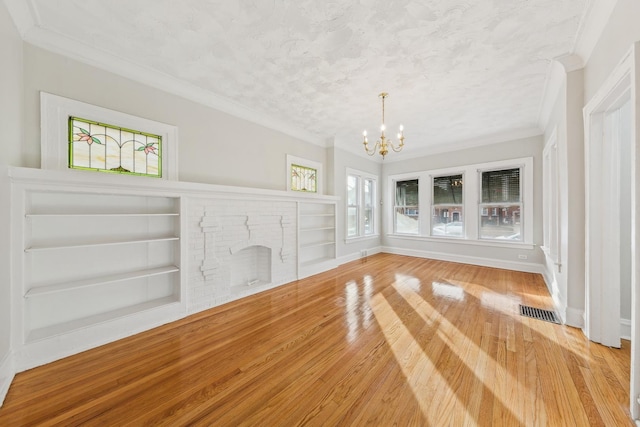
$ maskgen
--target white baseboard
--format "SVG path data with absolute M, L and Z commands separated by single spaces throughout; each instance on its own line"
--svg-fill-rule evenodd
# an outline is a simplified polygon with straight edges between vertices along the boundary
M 8 392 L 10 386 L 12 382 L 15 375 L 15 372 L 13 360 L 13 355 L 11 351 L 9 351 L 4 358 L 0 363 L 0 407 L 1 407 Z
M 136 334 L 177 320 L 186 316 L 184 305 L 180 303 L 175 303 L 100 323 L 94 325 L 31 342 L 26 343 L 13 349 L 13 365 L 15 372 L 21 372 L 39 366 L 112 342 L 131 336 Z
M 621 318 L 620 321 L 620 334 L 621 338 L 627 340 L 631 340 L 631 322 L 629 319 L 625 319 Z
M 566 319 L 564 319 L 564 323 L 569 326 L 572 326 L 578 328 L 584 328 L 585 324 L 584 311 L 583 309 L 577 309 L 570 307 L 566 307 Z
M 382 248 L 378 245 L 377 247 L 366 249 L 366 254 L 362 254 L 362 252 L 356 252 L 343 256 L 342 256 L 337 259 L 339 265 L 340 265 L 370 256 L 382 252 Z
M 529 263 L 496 259 L 437 252 L 400 248 L 395 247 L 383 246 L 382 252 L 394 254 L 418 257 L 453 262 L 476 265 L 510 270 L 541 274 L 544 275 L 544 267 L 540 264 Z
M 549 272 L 547 268 L 543 268 L 542 275 L 548 290 L 552 298 L 555 307 L 561 318 L 562 324 L 567 324 L 567 306 L 566 302 L 562 299 L 559 288 L 558 284 L 553 274 Z M 574 316 L 572 313 L 572 320 Z

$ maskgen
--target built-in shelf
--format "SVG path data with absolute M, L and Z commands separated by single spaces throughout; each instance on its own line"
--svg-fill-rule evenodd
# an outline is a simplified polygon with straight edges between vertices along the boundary
M 75 175 L 69 175 L 52 187 L 43 188 L 26 183 L 16 189 L 15 224 L 21 230 L 15 244 L 23 252 L 17 265 L 21 282 L 15 295 L 20 301 L 23 330 L 19 332 L 26 346 L 38 341 L 38 345 L 48 339 L 46 346 L 63 348 L 75 339 L 70 336 L 91 336 L 93 327 L 117 330 L 116 324 L 127 324 L 126 329 L 135 329 L 135 325 L 165 313 L 175 313 L 184 306 L 181 264 L 181 198 L 174 195 L 152 195 L 130 189 L 125 185 L 106 188 L 101 185 L 80 187 L 75 184 Z M 103 324 L 107 322 L 116 322 L 109 326 Z
M 335 261 L 335 258 L 325 257 L 321 258 L 316 258 L 314 259 L 300 264 L 300 267 L 305 268 L 312 267 L 318 264 L 323 263 Z
M 301 278 L 333 267 L 336 262 L 336 208 L 337 204 L 335 200 L 300 202 L 298 206 L 299 210 L 298 217 L 299 242 L 298 265 L 298 276 Z
M 322 227 L 306 228 L 299 230 L 304 232 L 315 231 L 329 230 L 333 230 L 336 228 L 332 226 L 328 227 Z
M 62 323 L 31 330 L 26 338 L 28 342 L 36 341 L 47 338 L 64 334 L 72 331 L 102 323 L 119 318 L 139 313 L 144 311 L 174 303 L 179 303 L 178 297 L 173 296 L 156 299 L 110 311 L 89 316 Z
M 28 298 L 62 292 L 94 286 L 102 285 L 135 279 L 155 276 L 177 272 L 180 270 L 177 266 L 173 265 L 141 270 L 125 273 L 109 275 L 88 279 L 36 287 L 29 290 L 25 293 L 25 298 Z
M 315 242 L 301 245 L 301 248 L 309 248 L 328 245 L 333 245 L 336 243 L 333 241 L 323 241 L 319 242 Z
M 110 241 L 112 242 L 107 241 L 80 243 L 56 245 L 50 245 L 34 246 L 24 249 L 28 253 L 33 252 L 64 249 L 88 247 L 133 244 L 167 241 L 174 241 L 179 240 L 180 237 L 170 236 L 168 237 L 137 239 Z
M 26 214 L 25 217 L 30 218 L 45 218 L 49 217 L 53 218 L 76 217 L 164 217 L 179 216 L 179 213 L 80 213 L 58 214 L 37 214 L 34 213 L 30 214 Z

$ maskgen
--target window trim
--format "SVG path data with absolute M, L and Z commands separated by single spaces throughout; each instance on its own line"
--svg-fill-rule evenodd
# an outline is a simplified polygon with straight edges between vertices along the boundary
M 428 233 L 429 236 L 438 239 L 466 239 L 467 215 L 465 204 L 466 198 L 466 184 L 465 171 L 460 169 L 460 172 L 455 172 L 440 173 L 436 174 L 432 173 L 429 176 L 431 184 L 429 190 L 429 205 L 430 209 Z M 434 208 L 443 205 L 434 203 L 435 197 L 433 189 L 435 180 L 436 178 L 452 176 L 455 175 L 462 175 L 462 203 L 456 204 L 456 206 L 461 206 L 463 217 L 463 223 L 462 234 L 461 236 L 441 235 L 433 235 L 433 226 L 432 221 Z M 446 205 L 454 205 L 452 204 L 443 204 Z
M 513 247 L 534 248 L 533 224 L 534 220 L 533 191 L 534 187 L 533 164 L 533 157 L 517 158 L 483 163 L 463 165 L 447 168 L 428 170 L 387 176 L 387 196 L 392 202 L 386 212 L 387 236 L 442 242 L 454 242 L 465 244 L 481 245 L 499 247 Z M 429 206 L 428 213 L 425 217 L 424 209 L 420 209 L 420 231 L 418 235 L 395 232 L 394 216 L 395 208 L 395 182 L 404 180 L 415 179 L 432 183 L 432 177 L 438 176 L 459 174 L 463 173 L 463 204 L 465 220 L 465 237 L 435 236 L 430 236 L 431 224 L 432 192 L 431 184 L 425 191 L 424 186 L 419 184 L 419 199 L 422 206 Z M 523 241 L 514 241 L 487 239 L 479 239 L 479 221 L 481 184 L 480 173 L 487 170 L 517 168 L 521 168 L 521 216 L 523 237 Z
M 422 181 L 426 180 L 419 175 L 414 173 L 405 174 L 393 175 L 393 178 L 390 182 L 390 186 L 389 200 L 393 201 L 390 205 L 392 210 L 389 219 L 389 224 L 392 235 L 405 236 L 421 236 L 421 232 L 424 228 L 422 212 L 421 206 L 424 206 L 424 201 L 420 191 Z M 396 211 L 396 183 L 402 181 L 408 181 L 411 180 L 418 180 L 418 233 L 400 233 L 396 231 L 395 213 Z
M 345 221 L 345 242 L 351 242 L 371 238 L 379 236 L 378 227 L 379 208 L 378 207 L 378 186 L 379 179 L 377 175 L 372 174 L 354 169 L 350 168 L 346 168 L 345 181 L 344 215 Z M 348 236 L 348 211 L 349 207 L 347 194 L 348 188 L 348 180 L 349 176 L 354 176 L 358 178 L 357 197 L 358 227 L 356 235 Z M 373 180 L 373 221 L 373 234 L 365 234 L 365 225 L 364 216 L 365 212 L 364 205 L 364 182 L 368 179 Z
M 476 212 L 478 224 L 478 240 L 489 241 L 498 241 L 503 239 L 482 237 L 480 233 L 481 227 L 482 229 L 481 220 L 485 209 L 489 210 L 489 206 L 501 205 L 518 206 L 520 211 L 520 216 L 522 239 L 515 241 L 520 242 L 524 242 L 524 227 L 525 221 L 522 214 L 524 210 L 523 203 L 523 179 L 524 171 L 522 166 L 514 166 L 510 167 L 497 167 L 478 169 L 478 182 L 479 186 L 478 199 L 478 208 Z M 488 202 L 486 203 L 482 201 L 483 188 L 482 185 L 482 174 L 488 172 L 507 170 L 511 170 L 514 169 L 519 169 L 519 186 L 520 202 L 506 202 L 502 203 L 498 202 Z M 499 208 L 494 207 L 491 216 L 496 216 L 498 215 L 497 211 Z
M 68 125 L 70 116 L 79 117 L 85 119 L 109 124 L 125 128 L 134 129 L 162 136 L 163 149 L 161 171 L 162 169 L 162 177 L 145 177 L 147 178 L 178 181 L 178 127 L 82 102 L 40 91 L 41 109 L 41 169 L 70 170 L 68 163 L 69 159 L 69 134 Z M 73 169 L 79 173 L 97 173 L 91 170 Z M 99 172 L 98 176 L 114 175 Z M 137 176 L 132 174 L 125 174 L 129 176 Z
M 286 157 L 286 191 L 294 191 L 297 193 L 314 195 L 317 194 L 323 194 L 323 165 L 322 163 L 310 160 L 287 154 Z M 299 166 L 316 170 L 316 191 L 314 192 L 309 191 L 305 192 L 292 190 L 291 185 L 291 169 L 293 165 Z

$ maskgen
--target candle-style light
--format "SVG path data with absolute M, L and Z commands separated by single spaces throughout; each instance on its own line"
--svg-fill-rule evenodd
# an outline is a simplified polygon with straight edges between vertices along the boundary
M 374 146 L 370 148 L 368 144 L 367 131 L 363 131 L 363 145 L 368 155 L 373 156 L 377 150 L 384 159 L 388 152 L 390 147 L 393 151 L 397 152 L 401 151 L 404 145 L 403 125 L 399 125 L 399 132 L 397 136 L 399 143 L 396 147 L 391 140 L 386 138 L 385 133 L 386 128 L 385 121 L 385 111 L 384 106 L 385 98 L 388 97 L 388 93 L 383 92 L 378 95 L 382 100 L 382 123 L 380 127 L 381 133 L 380 139 L 376 142 Z

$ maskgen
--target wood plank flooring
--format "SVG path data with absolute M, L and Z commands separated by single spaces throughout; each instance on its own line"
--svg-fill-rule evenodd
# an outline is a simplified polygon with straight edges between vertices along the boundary
M 553 310 L 551 299 L 540 275 L 385 254 L 379 254 L 319 275 L 221 306 L 164 326 L 17 375 L 0 412 L 0 426 L 44 425 L 123 426 L 129 425 L 308 426 L 477 426 L 632 426 L 628 410 L 630 351 L 628 341 L 619 349 L 610 349 L 587 341 L 580 330 L 522 317 L 518 313 L 518 303 Z

